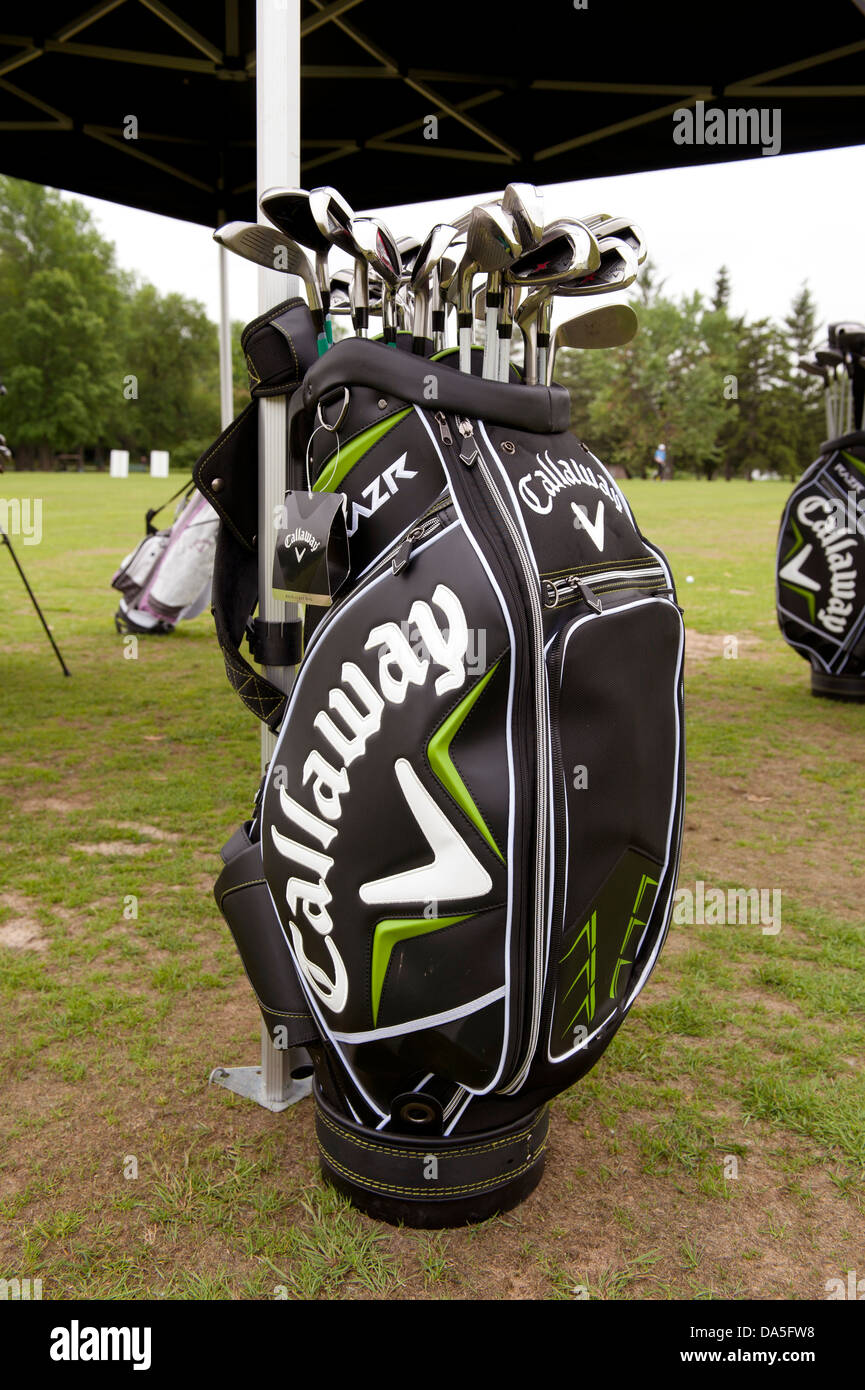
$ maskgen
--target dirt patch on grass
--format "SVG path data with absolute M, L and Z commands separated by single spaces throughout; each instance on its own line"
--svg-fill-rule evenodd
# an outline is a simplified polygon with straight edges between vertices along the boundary
M 84 854 L 90 855 L 109 856 L 122 855 L 135 856 L 149 853 L 155 847 L 151 844 L 141 844 L 123 841 L 109 841 L 90 844 L 73 843 L 70 848 Z
M 20 810 L 26 814 L 45 813 L 63 815 L 72 815 L 93 808 L 93 799 L 89 794 L 82 793 L 74 796 L 66 794 L 62 796 L 44 796 L 33 794 L 24 796 L 20 803 Z
M 44 930 L 35 911 L 37 905 L 25 895 L 14 891 L 8 891 L 0 895 L 0 908 L 10 912 L 12 916 L 0 924 L 0 945 L 17 950 L 27 949 L 42 952 L 48 949 L 50 942 L 43 934 Z
M 744 634 L 707 634 L 691 629 L 685 629 L 685 661 L 696 663 L 705 662 L 715 658 L 726 659 L 736 659 L 746 653 L 751 656 L 759 654 L 763 645 L 757 638 Z
M 750 780 L 761 789 L 755 793 L 738 780 L 717 775 L 704 766 L 690 784 L 693 797 L 686 824 L 680 885 L 688 886 L 685 874 L 688 865 L 720 883 L 767 888 L 779 886 L 797 900 L 824 905 L 853 919 L 862 919 L 862 871 L 841 848 L 829 854 L 822 835 L 809 836 L 812 804 L 816 799 L 815 789 L 782 759 L 757 760 L 750 770 Z M 849 813 L 837 789 L 821 784 L 819 791 L 821 817 L 837 815 L 843 825 Z M 800 807 L 801 816 L 792 834 L 788 814 Z
M 123 820 L 115 822 L 116 828 L 121 829 L 136 831 L 140 834 L 159 841 L 182 842 L 186 837 L 179 833 L 166 831 L 149 824 Z

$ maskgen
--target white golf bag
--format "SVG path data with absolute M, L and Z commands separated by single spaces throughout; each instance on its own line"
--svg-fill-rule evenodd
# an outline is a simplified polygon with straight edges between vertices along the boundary
M 111 583 L 122 595 L 115 617 L 116 630 L 123 633 L 162 635 L 171 632 L 179 621 L 191 619 L 199 615 L 209 603 L 217 532 L 219 520 L 216 513 L 199 491 L 193 490 L 184 500 L 171 527 L 156 533 L 151 526 L 152 514 L 148 514 L 148 535 L 122 563 Z

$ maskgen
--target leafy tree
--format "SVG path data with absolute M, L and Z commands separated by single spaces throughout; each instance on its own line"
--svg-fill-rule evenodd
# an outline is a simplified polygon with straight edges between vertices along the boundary
M 122 305 L 122 281 L 115 266 L 113 247 L 98 235 L 84 206 L 39 186 L 0 176 L 0 337 L 7 394 L 3 407 L 4 431 L 15 444 L 19 467 L 48 462 L 52 451 L 69 451 L 107 438 L 113 393 L 121 391 L 115 330 Z
M 717 311 L 728 311 L 731 290 L 728 270 L 726 266 L 721 266 L 718 272 L 711 306 Z
M 606 462 L 622 464 L 629 473 L 643 475 L 653 466 L 653 455 L 659 442 L 666 444 L 668 477 L 676 467 L 712 473 L 719 463 L 719 431 L 730 407 L 724 393 L 724 374 L 731 368 L 728 336 L 713 311 L 706 311 L 698 295 L 677 304 L 660 296 L 639 311 L 640 328 L 634 339 L 624 347 L 611 350 L 562 353 L 557 361 L 557 379 L 572 389 L 572 425 L 579 436 Z M 715 338 L 714 350 L 706 339 Z
M 123 384 L 115 424 L 122 445 L 137 453 L 160 447 L 181 455 L 184 464 L 193 460 L 219 432 L 218 334 L 215 326 L 207 319 L 203 306 L 178 294 L 161 295 L 151 284 L 136 286 L 124 305 L 120 344 Z

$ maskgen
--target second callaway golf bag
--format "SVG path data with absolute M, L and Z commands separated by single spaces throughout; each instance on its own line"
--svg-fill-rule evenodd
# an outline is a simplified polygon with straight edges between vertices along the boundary
M 196 468 L 197 483 L 222 516 L 214 583 L 216 626 L 234 688 L 279 736 L 251 817 L 225 846 L 216 892 L 273 1039 L 311 1060 L 317 1137 L 324 1174 L 359 1206 L 387 1221 L 438 1227 L 478 1220 L 521 1201 L 542 1175 L 550 1099 L 592 1067 L 614 1035 L 655 965 L 669 922 L 680 849 L 683 805 L 682 621 L 667 560 L 640 532 L 624 495 L 605 467 L 568 431 L 569 397 L 563 388 L 500 383 L 458 372 L 453 355 L 430 359 L 372 341 L 346 339 L 317 360 L 306 308 L 295 305 L 282 320 L 294 363 L 282 381 L 289 399 L 289 487 L 268 540 L 256 539 L 254 431 L 226 433 Z M 284 625 L 251 624 L 257 543 L 274 551 L 274 590 L 306 605 L 303 639 Z M 288 697 L 255 672 L 237 650 L 244 627 L 267 665 L 300 664 Z
M 858 430 L 823 444 L 819 458 L 807 469 L 786 503 L 779 535 L 776 570 L 776 598 L 778 619 L 784 639 L 810 662 L 813 695 L 865 701 L 865 433 Z
M 122 595 L 115 617 L 116 628 L 122 633 L 162 635 L 172 632 L 178 622 L 198 616 L 209 603 L 212 573 L 219 517 L 200 492 L 193 490 L 185 499 L 171 527 L 158 532 L 152 524 L 153 512 L 148 513 L 146 538 L 125 558 L 111 583 Z

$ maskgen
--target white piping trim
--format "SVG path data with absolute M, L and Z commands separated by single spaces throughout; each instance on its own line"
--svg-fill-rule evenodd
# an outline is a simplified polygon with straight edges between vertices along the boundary
M 388 1027 L 358 1032 L 334 1032 L 330 1035 L 336 1040 L 356 1045 L 367 1042 L 372 1042 L 422 1031 L 469 1016 L 504 998 L 506 988 L 502 986 L 497 989 L 453 1009 L 409 1021 L 409 1022 Z

